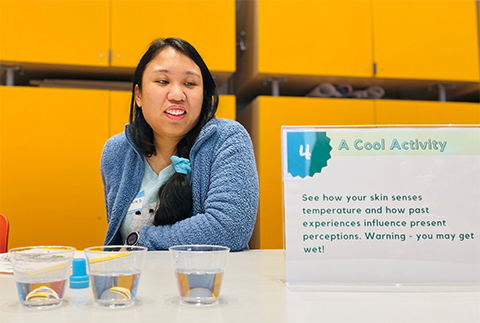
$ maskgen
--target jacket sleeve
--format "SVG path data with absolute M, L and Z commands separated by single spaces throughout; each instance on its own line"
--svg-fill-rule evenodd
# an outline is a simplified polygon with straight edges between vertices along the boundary
M 195 214 L 191 217 L 171 225 L 161 226 L 146 226 L 141 229 L 139 244 L 145 246 L 150 250 L 168 249 L 171 245 L 196 244 L 225 245 L 233 251 L 237 251 L 246 249 L 253 230 L 257 212 L 259 193 L 258 178 L 252 144 L 249 136 L 245 129 L 238 124 L 236 126 L 230 127 L 230 131 L 218 138 L 212 151 L 202 152 L 203 155 L 210 154 L 211 163 L 200 163 L 201 179 L 208 180 L 207 188 L 204 193 L 193 190 L 194 200 L 200 198 L 203 212 Z
M 110 218 L 109 213 L 110 209 L 108 204 L 108 200 L 107 198 L 109 190 L 109 184 L 107 180 L 107 170 L 106 170 L 108 163 L 110 149 L 109 146 L 109 141 L 107 141 L 102 152 L 100 164 L 100 168 L 101 176 L 103 184 L 104 191 L 105 209 L 106 207 L 107 220 Z

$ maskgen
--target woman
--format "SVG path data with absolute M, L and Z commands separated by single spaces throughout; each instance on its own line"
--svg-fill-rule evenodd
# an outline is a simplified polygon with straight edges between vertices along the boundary
M 129 123 L 124 132 L 109 139 L 102 154 L 101 170 L 105 193 L 108 225 L 105 245 L 130 243 L 127 238 L 133 234 L 138 238 L 137 243 L 151 250 L 166 249 L 172 245 L 191 244 L 212 244 L 228 246 L 233 251 L 246 249 L 253 230 L 258 204 L 258 178 L 250 137 L 243 127 L 235 121 L 214 118 L 218 103 L 218 94 L 211 74 L 197 51 L 186 41 L 175 38 L 155 40 L 140 61 L 135 72 Z

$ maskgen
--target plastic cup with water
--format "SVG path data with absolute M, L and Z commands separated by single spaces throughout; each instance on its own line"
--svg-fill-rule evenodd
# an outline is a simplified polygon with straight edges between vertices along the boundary
M 230 250 L 229 247 L 209 245 L 182 245 L 180 246 L 173 246 L 169 248 L 170 254 L 174 269 L 175 277 L 178 284 L 179 296 L 182 303 L 201 306 L 217 304 L 222 284 L 228 254 Z
M 87 260 L 91 282 L 95 305 L 102 307 L 117 308 L 130 306 L 134 304 L 138 289 L 140 278 L 146 255 L 147 248 L 139 246 L 101 246 L 88 248 L 84 250 Z
M 68 281 L 71 271 L 71 265 L 76 249 L 72 247 L 62 246 L 31 246 L 11 249 L 9 252 L 21 305 L 28 308 L 49 308 L 61 305 L 64 297 L 65 291 L 68 286 Z

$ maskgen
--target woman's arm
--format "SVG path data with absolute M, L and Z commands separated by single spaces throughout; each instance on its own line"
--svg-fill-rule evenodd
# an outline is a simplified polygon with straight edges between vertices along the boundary
M 129 206 L 138 192 L 143 175 L 144 168 L 142 159 L 136 151 L 128 143 L 123 133 L 110 138 L 105 145 L 102 153 L 101 164 L 101 173 L 104 186 L 105 204 L 107 216 L 108 226 L 104 244 L 117 244 L 122 242 L 118 240 L 118 229 L 123 218 L 127 211 Z

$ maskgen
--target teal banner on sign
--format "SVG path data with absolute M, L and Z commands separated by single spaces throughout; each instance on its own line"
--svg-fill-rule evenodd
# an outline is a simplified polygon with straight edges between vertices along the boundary
M 311 127 L 282 127 L 282 166 L 283 172 L 287 285 L 293 289 L 321 288 L 327 286 L 394 286 L 436 287 L 468 286 L 476 288 L 480 285 L 480 128 L 375 128 L 355 129 Z

